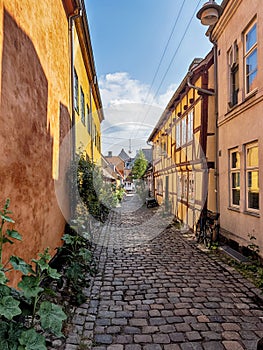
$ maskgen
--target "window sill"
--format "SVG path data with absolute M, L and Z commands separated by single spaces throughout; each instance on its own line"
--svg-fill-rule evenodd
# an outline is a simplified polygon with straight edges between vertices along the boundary
M 231 206 L 229 206 L 228 209 L 229 210 L 237 212 L 241 213 L 240 212 L 240 208 Z
M 246 95 L 245 96 L 241 101 L 232 106 L 228 105 L 228 109 L 225 115 L 226 118 L 229 114 L 230 115 L 235 112 L 236 109 L 241 108 L 242 108 L 244 104 L 245 104 L 251 99 L 256 96 L 258 92 L 258 88 L 255 89 Z
M 244 212 L 245 215 L 248 215 L 260 218 L 260 214 L 259 213 L 246 210 Z

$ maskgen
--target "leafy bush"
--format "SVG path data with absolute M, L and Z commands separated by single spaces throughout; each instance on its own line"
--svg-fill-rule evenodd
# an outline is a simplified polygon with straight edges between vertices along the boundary
M 13 244 L 14 239 L 21 241 L 22 237 L 17 231 L 8 227 L 16 222 L 9 215 L 13 213 L 9 210 L 10 202 L 8 198 L 3 208 L 0 212 L 1 219 L 0 230 L 0 348 L 4 350 L 46 350 L 45 337 L 34 329 L 35 325 L 41 326 L 42 331 L 49 332 L 57 336 L 62 336 L 61 330 L 63 321 L 67 318 L 61 307 L 44 299 L 47 291 L 43 283 L 45 279 L 57 279 L 61 277 L 56 270 L 51 268 L 48 263 L 51 257 L 46 249 L 43 254 L 39 254 L 39 259 L 31 259 L 32 265 L 27 263 L 18 256 L 12 256 L 3 264 L 2 258 L 3 248 L 5 243 Z M 21 272 L 22 276 L 21 280 L 18 284 L 19 290 L 15 290 L 7 285 L 8 279 L 6 274 L 11 270 L 16 270 Z M 38 315 L 39 320 L 35 319 Z

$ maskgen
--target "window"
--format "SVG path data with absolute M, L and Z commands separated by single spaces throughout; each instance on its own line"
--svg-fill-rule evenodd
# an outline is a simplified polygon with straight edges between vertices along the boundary
M 256 88 L 256 81 L 255 79 L 257 75 L 257 69 L 258 71 L 257 64 L 257 25 L 255 22 L 248 30 L 245 34 L 245 82 L 246 94 L 250 93 L 252 91 Z
M 230 50 L 228 52 L 228 61 L 229 69 L 228 67 L 229 73 L 229 106 L 231 107 L 237 104 L 238 102 L 239 81 L 239 75 L 238 77 L 239 72 L 238 55 L 238 47 L 236 41 L 232 46 Z
M 185 116 L 182 120 L 182 121 L 181 125 L 182 123 L 181 138 L 181 145 L 184 145 L 186 143 L 187 139 L 187 119 Z
M 78 76 L 76 71 L 74 67 L 74 108 L 77 113 L 79 112 L 79 85 Z
M 84 93 L 82 87 L 80 87 L 81 95 L 80 93 L 81 105 L 81 121 L 85 126 L 85 100 Z
M 179 121 L 176 125 L 176 148 L 179 148 L 181 145 L 181 122 Z
M 188 114 L 187 127 L 187 142 L 192 141 L 193 139 L 193 111 L 192 111 Z
M 240 155 L 237 149 L 235 149 L 230 151 L 230 177 L 229 181 L 230 185 L 230 206 L 239 206 L 240 204 Z
M 89 134 L 91 134 L 91 115 L 90 113 L 89 106 L 87 103 L 86 107 L 87 113 L 87 129 Z
M 247 210 L 258 210 L 259 208 L 259 184 L 258 151 L 258 145 L 257 143 L 253 143 L 246 146 L 246 194 L 247 206 Z
M 189 201 L 193 203 L 195 200 L 195 173 L 193 172 L 189 172 L 189 176 L 188 189 L 189 197 Z

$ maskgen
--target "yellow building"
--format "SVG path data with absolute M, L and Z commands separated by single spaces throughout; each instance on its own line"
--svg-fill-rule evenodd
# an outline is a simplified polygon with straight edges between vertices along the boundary
M 72 55 L 71 59 L 72 67 L 72 77 L 73 109 L 72 113 L 76 127 L 75 130 L 75 151 L 78 151 L 80 148 L 85 151 L 90 160 L 99 165 L 101 164 L 101 130 L 100 125 L 103 119 L 102 104 L 97 79 L 88 25 L 84 2 L 85 1 L 76 1 L 77 5 L 73 13 L 69 15 L 73 17 L 71 30 L 72 40 Z M 74 6 L 74 0 L 71 5 Z
M 216 211 L 216 201 L 215 192 L 216 188 L 215 173 L 215 139 L 216 135 L 215 124 L 213 79 L 214 69 L 212 52 L 210 52 L 204 60 L 195 59 L 189 68 L 189 71 L 174 94 L 154 129 L 148 140 L 153 143 L 153 159 L 154 193 L 159 204 L 163 204 L 166 211 L 171 212 L 186 225 L 192 228 L 198 219 L 203 207 Z
M 82 104 L 92 111 L 90 138 L 94 140 L 87 150 L 88 155 L 96 161 L 100 159 L 100 122 L 103 118 L 98 88 L 94 80 L 96 76 L 85 11 L 83 2 L 67 0 L 39 1 L 33 6 L 31 0 L 0 0 L 0 92 L 1 96 L 0 111 L 1 124 L 0 133 L 0 170 L 1 174 L 0 193 L 0 208 L 4 205 L 6 198 L 10 198 L 13 217 L 16 222 L 16 228 L 23 236 L 22 242 L 4 248 L 4 257 L 15 254 L 28 261 L 32 258 L 36 258 L 38 253 L 49 247 L 51 255 L 56 254 L 56 248 L 62 244 L 61 238 L 64 232 L 66 215 L 69 210 L 69 200 L 66 185 L 66 176 L 72 150 L 72 143 L 62 149 L 63 140 L 68 135 L 73 124 L 81 118 Z M 74 65 L 79 81 L 78 89 L 79 99 L 79 113 L 73 111 L 73 75 Z M 87 123 L 88 113 L 86 108 L 85 119 L 80 135 L 77 131 L 74 144 L 76 149 L 81 141 L 87 145 L 88 134 Z M 60 182 L 60 200 L 65 207 L 62 215 L 55 187 Z M 17 276 L 10 276 L 11 282 L 16 285 Z M 84 96 L 83 104 L 81 99 L 82 89 Z M 79 17 L 81 7 L 83 8 L 81 17 Z

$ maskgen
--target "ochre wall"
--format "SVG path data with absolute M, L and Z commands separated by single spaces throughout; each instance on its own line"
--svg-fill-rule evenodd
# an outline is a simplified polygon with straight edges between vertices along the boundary
M 93 94 L 91 94 L 91 83 L 89 80 L 85 63 L 89 66 L 89 62 L 84 62 L 84 56 L 81 49 L 80 40 L 82 40 L 77 33 L 76 27 L 74 27 L 74 67 L 77 73 L 79 82 L 79 113 L 75 112 L 76 118 L 76 150 L 82 149 L 85 150 L 90 159 L 94 161 L 96 164 L 100 165 L 101 159 L 100 147 L 95 145 L 95 136 L 94 134 L 95 127 L 100 138 L 101 134 L 100 122 L 98 112 L 99 106 L 96 105 Z M 88 116 L 85 110 L 85 118 L 86 122 L 84 126 L 81 120 L 81 109 L 80 88 L 81 85 L 84 94 L 85 106 L 88 104 L 90 112 L 92 110 L 92 120 L 93 130 L 91 136 L 88 132 L 87 127 L 87 122 Z
M 227 6 L 221 20 L 215 28 L 214 36 L 216 36 L 220 53 L 218 57 L 218 81 L 219 115 L 219 177 L 220 211 L 220 224 L 224 234 L 229 238 L 237 242 L 242 246 L 247 247 L 251 242 L 248 235 L 252 235 L 257 238 L 255 242 L 259 247 L 261 256 L 263 256 L 263 223 L 262 216 L 263 198 L 262 194 L 263 172 L 263 140 L 262 135 L 263 121 L 262 117 L 263 95 L 263 71 L 261 67 L 263 58 L 262 54 L 263 46 L 263 26 L 262 28 L 263 13 L 262 0 L 249 1 L 249 0 L 236 1 L 236 6 L 232 11 L 230 6 Z M 255 18 L 257 23 L 258 72 L 255 81 L 257 89 L 249 96 L 245 96 L 244 45 L 244 40 L 243 33 Z M 245 145 L 258 140 L 259 154 L 259 210 L 252 211 L 247 209 L 245 167 L 245 156 L 246 158 Z M 238 45 L 239 81 L 238 104 L 233 107 L 229 106 L 229 77 L 227 53 L 235 41 Z M 234 148 L 238 149 L 241 161 L 240 174 L 240 206 L 231 208 L 230 197 L 229 151 Z M 225 22 L 225 18 L 230 19 Z
M 70 127 L 69 102 L 70 91 L 69 78 L 69 58 L 68 23 L 61 0 L 46 1 L 18 0 L 0 0 L 0 71 L 1 75 L 0 86 L 1 99 L 0 116 L 1 120 L 0 133 L 0 145 L 1 149 L 0 158 L 0 199 L 1 207 L 7 197 L 11 198 L 11 209 L 16 223 L 15 227 L 23 236 L 23 241 L 5 249 L 5 256 L 10 253 L 18 255 L 27 260 L 36 257 L 38 252 L 49 246 L 51 254 L 55 255 L 55 248 L 61 245 L 61 236 L 64 230 L 65 221 L 58 206 L 54 190 L 54 182 L 63 179 L 65 171 L 60 168 L 60 159 L 59 146 Z M 18 280 L 13 276 L 11 280 L 14 285 Z

